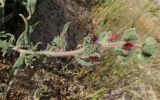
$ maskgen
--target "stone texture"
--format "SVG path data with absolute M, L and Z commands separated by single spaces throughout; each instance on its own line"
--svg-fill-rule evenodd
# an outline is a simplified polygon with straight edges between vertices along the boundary
M 68 23 L 66 22 L 71 22 L 68 32 L 68 41 L 69 49 L 71 48 L 75 48 L 76 45 L 78 41 L 82 40 L 83 36 L 87 34 L 89 32 L 89 28 L 87 28 L 91 26 L 87 26 L 87 24 L 89 21 L 89 19 L 87 19 L 87 12 L 85 8 L 79 5 L 74 1 L 76 0 L 45 0 L 45 2 L 41 2 L 36 8 L 36 12 L 32 20 L 35 20 L 39 22 L 38 26 L 32 34 L 32 40 L 35 42 L 41 42 L 43 43 L 42 48 L 45 48 L 47 43 L 48 43 L 56 36 L 62 32 L 64 24 Z

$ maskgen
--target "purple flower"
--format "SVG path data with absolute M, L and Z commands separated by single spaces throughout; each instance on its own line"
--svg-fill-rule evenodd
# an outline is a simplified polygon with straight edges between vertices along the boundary
M 123 45 L 123 49 L 126 51 L 127 51 L 133 48 L 134 47 L 133 43 L 129 42 L 127 42 Z
M 98 40 L 98 36 L 96 35 L 92 35 L 91 37 L 91 41 L 92 43 L 96 43 Z
M 119 38 L 121 36 L 119 34 L 115 33 L 111 33 L 109 36 L 109 41 L 112 41 Z
M 90 61 L 96 61 L 94 62 L 98 61 L 99 58 L 96 56 L 89 56 L 87 60 Z

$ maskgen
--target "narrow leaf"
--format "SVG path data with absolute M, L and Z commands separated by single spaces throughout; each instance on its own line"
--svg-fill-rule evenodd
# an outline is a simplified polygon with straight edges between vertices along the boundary
M 29 19 L 30 19 L 32 15 L 35 11 L 35 7 L 37 2 L 37 0 L 27 0 L 27 7 L 26 5 L 29 15 Z
M 27 47 L 27 46 L 29 43 L 29 29 L 27 20 L 21 13 L 20 15 L 22 18 L 25 24 L 25 29 L 19 37 L 16 43 L 16 46 L 19 47 Z
M 83 66 L 88 67 L 92 66 L 98 63 L 94 62 L 90 62 L 86 61 L 85 60 L 78 57 L 75 57 L 75 60 L 80 64 Z
M 65 24 L 63 30 L 61 34 L 62 35 L 64 36 L 66 33 L 69 27 L 70 23 L 71 22 L 69 22 Z
M 10 82 L 17 73 L 21 66 L 23 65 L 24 61 L 24 56 L 25 55 L 21 54 L 18 59 L 17 59 L 10 72 L 7 82 Z
M 52 51 L 53 49 L 57 48 L 61 48 L 65 50 L 67 41 L 66 42 L 66 37 L 67 33 L 66 33 L 69 26 L 70 22 L 69 22 L 65 24 L 62 32 L 59 36 L 56 36 L 50 44 L 49 43 L 46 50 Z

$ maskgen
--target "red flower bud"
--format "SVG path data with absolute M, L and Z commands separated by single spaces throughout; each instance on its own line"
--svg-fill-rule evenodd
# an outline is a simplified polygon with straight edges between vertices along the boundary
M 134 47 L 133 43 L 129 42 L 127 42 L 123 45 L 123 49 L 126 51 L 127 51 L 133 48 Z
M 96 56 L 89 56 L 87 60 L 90 61 L 98 61 L 99 58 Z
M 112 33 L 110 34 L 108 39 L 110 40 L 108 41 L 112 41 L 119 38 L 120 36 L 120 35 L 116 33 Z
M 92 35 L 91 37 L 91 41 L 92 43 L 96 43 L 98 40 L 98 36 L 96 35 Z

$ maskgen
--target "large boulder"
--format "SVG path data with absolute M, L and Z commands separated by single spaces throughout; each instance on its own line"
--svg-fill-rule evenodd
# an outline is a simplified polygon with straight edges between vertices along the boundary
M 74 48 L 78 42 L 79 41 L 89 32 L 89 27 L 91 26 L 87 26 L 89 21 L 87 18 L 87 15 L 88 13 L 85 8 L 81 6 L 74 0 L 45 0 L 45 2 L 38 2 L 36 9 L 36 11 L 32 19 L 34 21 L 38 21 L 39 23 L 37 27 L 33 33 L 32 34 L 32 40 L 35 42 L 41 42 L 43 43 L 42 48 L 45 48 L 47 43 L 48 43 L 56 36 L 62 32 L 64 24 L 68 23 L 66 22 L 71 22 L 68 32 L 68 45 L 69 49 Z

